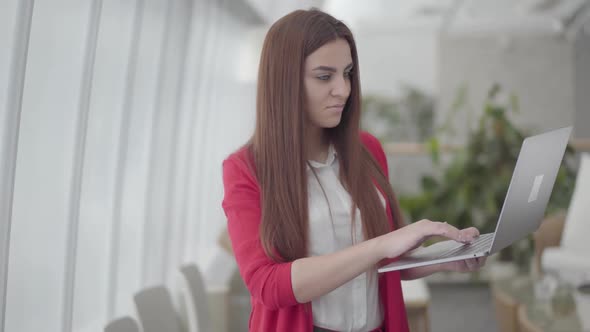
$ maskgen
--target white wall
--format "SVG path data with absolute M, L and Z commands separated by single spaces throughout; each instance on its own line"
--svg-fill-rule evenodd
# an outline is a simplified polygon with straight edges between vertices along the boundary
M 561 127 L 573 124 L 575 111 L 574 94 L 574 47 L 567 39 L 550 36 L 539 36 L 515 37 L 490 35 L 486 36 L 443 35 L 440 42 L 440 55 L 438 67 L 440 96 L 437 117 L 439 121 L 445 119 L 460 87 L 465 84 L 468 88 L 472 126 L 483 112 L 483 103 L 489 90 L 494 83 L 499 83 L 506 94 L 514 93 L 518 96 L 521 110 L 519 114 L 509 114 L 516 124 L 535 133 L 543 130 Z M 465 137 L 469 120 L 467 110 L 463 110 L 456 118 L 457 139 L 460 141 Z
M 459 86 L 465 84 L 468 88 L 474 120 L 481 115 L 486 94 L 493 83 L 499 83 L 506 94 L 513 93 L 518 96 L 521 108 L 520 114 L 511 114 L 516 124 L 534 133 L 569 125 L 575 126 L 573 136 L 579 138 L 590 138 L 590 112 L 588 108 L 587 86 L 590 82 L 590 2 L 583 0 L 558 1 L 549 6 L 542 6 L 538 3 L 504 0 L 500 1 L 463 1 L 441 32 L 438 84 L 440 88 L 440 101 L 437 115 L 439 120 L 445 119 Z M 459 139 L 464 138 L 466 132 L 465 125 L 466 116 L 457 119 Z
M 24 76 L 29 33 L 32 11 L 32 1 L 18 1 L 14 0 L 0 2 L 0 45 L 4 45 L 0 50 L 0 326 L 4 326 L 5 318 L 8 265 L 8 256 L 10 244 L 10 231 L 12 215 L 12 208 L 18 134 L 18 126 L 20 118 Z
M 437 29 L 431 26 L 413 27 L 392 27 L 382 23 L 378 25 L 365 22 L 358 25 L 354 32 L 359 56 L 359 62 L 361 77 L 361 85 L 364 96 L 374 94 L 389 96 L 398 96 L 402 91 L 403 85 L 409 85 L 420 89 L 432 95 L 438 92 L 437 83 L 438 35 Z
M 35 4 L 31 27 L 21 115 L 15 179 L 10 242 L 5 330 L 9 331 L 62 330 L 66 314 L 67 298 L 70 292 L 67 288 L 70 246 L 70 235 L 74 228 L 76 199 L 73 195 L 77 187 L 79 160 L 77 143 L 83 135 L 80 131 L 84 110 L 80 108 L 82 89 L 82 74 L 86 68 L 85 55 L 90 19 L 91 1 L 60 0 L 52 3 L 40 2 Z
M 573 63 L 575 69 L 574 74 L 575 89 L 574 93 L 575 97 L 575 107 L 576 111 L 574 119 L 575 127 L 574 137 L 585 138 L 590 138 L 590 50 L 590 11 L 589 11 L 583 32 L 578 35 L 575 42 L 575 51 Z
M 89 99 L 88 114 L 80 196 L 75 282 L 73 306 L 73 330 L 82 330 L 86 327 L 97 326 L 108 314 L 112 314 L 111 293 L 117 291 L 114 284 L 111 292 L 111 275 L 117 270 L 111 267 L 116 263 L 118 238 L 114 222 L 115 208 L 121 186 L 116 184 L 120 150 L 121 133 L 126 131 L 128 123 L 125 119 L 125 113 L 128 79 L 128 65 L 131 60 L 132 42 L 134 35 L 134 25 L 137 20 L 136 11 L 138 5 L 136 1 L 123 2 L 113 1 L 104 1 L 100 13 L 100 29 L 97 36 L 92 84 L 92 93 Z
M 235 2 L 206 0 L 58 0 L 50 2 L 9 0 L 0 2 L 0 186 L 0 239 L 0 285 L 0 298 L 6 305 L 0 312 L 3 331 L 99 331 L 111 317 L 134 313 L 131 296 L 143 287 L 163 283 L 171 286 L 181 263 L 196 262 L 203 266 L 215 252 L 217 234 L 226 226 L 221 206 L 221 160 L 248 138 L 253 128 L 254 112 L 254 81 L 239 81 L 240 63 L 235 55 L 240 50 L 240 32 L 258 23 L 236 16 Z

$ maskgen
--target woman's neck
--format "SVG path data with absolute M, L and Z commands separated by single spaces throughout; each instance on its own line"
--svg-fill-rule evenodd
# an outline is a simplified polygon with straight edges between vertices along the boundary
M 315 128 L 308 128 L 306 135 L 305 141 L 306 147 L 306 159 L 315 161 L 323 163 L 326 161 L 328 155 L 328 151 L 330 143 L 328 138 L 323 128 L 313 127 Z

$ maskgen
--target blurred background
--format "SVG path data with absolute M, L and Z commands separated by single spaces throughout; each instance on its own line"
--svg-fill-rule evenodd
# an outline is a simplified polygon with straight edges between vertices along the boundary
M 359 52 L 363 107 L 363 127 L 380 138 L 388 155 L 391 179 L 409 222 L 425 217 L 462 227 L 475 226 L 484 232 L 494 229 L 523 137 L 570 125 L 575 128 L 547 210 L 547 216 L 536 233 L 490 258 L 484 270 L 471 274 L 442 273 L 402 285 L 412 331 L 589 331 L 590 227 L 590 1 L 582 0 L 284 0 L 0 0 L 0 326 L 6 332 L 71 331 L 247 331 L 249 296 L 241 280 L 226 237 L 222 201 L 221 161 L 250 137 L 254 124 L 256 78 L 262 41 L 271 23 L 294 9 L 317 7 L 344 21 L 354 32 Z

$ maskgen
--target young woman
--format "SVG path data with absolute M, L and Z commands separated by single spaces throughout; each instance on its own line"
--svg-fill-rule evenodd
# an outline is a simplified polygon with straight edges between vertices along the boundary
M 251 294 L 250 331 L 408 331 L 400 280 L 418 278 L 442 270 L 473 271 L 485 263 L 482 258 L 380 274 L 375 271 L 377 267 L 420 245 L 428 237 L 438 235 L 468 243 L 480 234 L 473 228 L 459 230 L 445 223 L 422 220 L 403 227 L 397 200 L 389 183 L 387 161 L 380 143 L 372 136 L 359 130 L 361 97 L 357 51 L 351 31 L 340 21 L 318 10 L 294 12 L 280 19 L 270 28 L 263 45 L 258 79 L 256 128 L 252 139 L 242 148 L 228 157 L 223 164 L 224 196 L 223 207 L 227 217 L 229 234 L 240 272 Z

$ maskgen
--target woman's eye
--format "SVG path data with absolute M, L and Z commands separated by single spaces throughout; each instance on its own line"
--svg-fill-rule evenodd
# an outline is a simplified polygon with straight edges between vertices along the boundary
M 323 81 L 326 81 L 330 79 L 331 75 L 321 75 L 317 77 L 319 79 Z
M 348 78 L 352 77 L 353 74 L 352 71 L 347 71 L 349 72 L 345 72 L 344 75 L 344 76 Z

